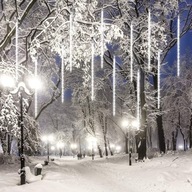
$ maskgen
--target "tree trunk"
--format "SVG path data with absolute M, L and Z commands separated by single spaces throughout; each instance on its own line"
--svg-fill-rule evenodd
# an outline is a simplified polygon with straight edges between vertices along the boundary
M 7 152 L 10 156 L 11 148 L 12 136 L 9 134 L 7 134 Z
M 125 153 L 128 154 L 128 133 L 126 133 L 125 138 Z
M 171 150 L 170 149 L 169 143 L 169 139 L 167 139 L 167 151 Z
M 152 129 L 150 126 L 147 130 L 147 136 L 148 134 L 147 139 L 147 144 L 148 148 L 152 148 Z
M 114 155 L 113 150 L 112 150 L 108 139 L 108 146 L 111 156 L 113 156 Z
M 165 142 L 164 133 L 163 126 L 162 115 L 158 115 L 156 118 L 157 126 L 158 137 L 159 147 L 160 152 L 166 153 L 165 152 Z M 154 88 L 157 92 L 158 87 L 157 84 L 158 86 L 158 80 L 157 75 L 153 75 L 154 87 Z M 157 93 L 156 92 L 155 96 L 157 100 Z
M 107 144 L 107 117 L 105 117 L 105 123 L 103 128 L 104 128 L 103 132 L 104 136 L 104 141 L 105 153 L 106 157 L 108 157 L 108 153 Z
M 143 70 L 143 69 L 140 68 L 140 100 L 141 116 L 141 125 L 139 133 L 138 132 L 136 140 L 137 142 L 137 148 L 138 156 L 138 160 L 144 160 L 142 159 L 146 158 L 146 110 L 144 108 L 145 102 L 146 104 L 145 97 L 145 74 Z
M 189 148 L 192 148 L 192 109 L 191 112 L 191 116 L 190 121 L 189 134 Z
M 172 135 L 172 143 L 173 147 L 172 147 L 174 152 L 175 151 L 176 151 L 177 138 L 178 134 L 178 128 L 176 131 L 176 134 L 173 130 Z
M 3 152 L 5 155 L 8 151 L 7 138 L 6 137 L 7 133 L 2 133 L 1 136 L 1 143 Z
M 165 152 L 165 143 L 164 132 L 162 122 L 162 115 L 158 115 L 156 119 L 157 123 L 158 130 L 158 134 L 159 148 L 160 152 L 166 153 Z
M 98 149 L 100 157 L 101 158 L 103 158 L 103 155 L 100 145 L 98 145 Z

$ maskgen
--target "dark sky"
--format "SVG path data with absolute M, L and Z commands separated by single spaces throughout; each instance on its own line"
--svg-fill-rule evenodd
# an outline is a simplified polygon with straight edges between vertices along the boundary
M 187 33 L 181 38 L 180 43 L 180 52 L 181 58 L 186 52 L 186 50 L 191 50 L 192 52 L 192 31 L 190 31 Z M 176 62 L 177 58 L 177 43 L 172 49 L 168 55 L 167 56 L 166 61 L 168 61 L 168 64 L 171 65 L 175 62 Z

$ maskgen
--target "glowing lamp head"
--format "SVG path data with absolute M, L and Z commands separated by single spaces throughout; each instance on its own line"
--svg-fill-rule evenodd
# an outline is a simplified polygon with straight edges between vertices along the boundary
M 8 88 L 12 88 L 15 87 L 15 82 L 13 77 L 9 75 L 5 74 L 4 74 L 0 77 L 0 81 L 3 86 Z
M 51 146 L 51 150 L 54 151 L 55 149 L 55 147 L 53 146 Z
M 72 142 L 71 147 L 72 149 L 76 149 L 77 148 L 77 144 L 73 143 Z
M 122 126 L 125 127 L 127 127 L 129 125 L 129 121 L 126 119 L 125 118 L 122 122 Z
M 44 142 L 53 142 L 54 140 L 54 139 L 53 135 L 47 135 L 49 136 L 45 135 L 43 136 L 42 136 L 41 140 Z
M 42 136 L 41 140 L 44 142 L 47 142 L 48 140 L 47 136 Z
M 119 152 L 121 151 L 121 146 L 117 145 L 119 146 L 116 146 L 116 151 Z
M 41 80 L 37 77 L 31 77 L 29 78 L 28 79 L 28 85 L 29 85 L 31 89 L 37 89 L 37 90 L 41 88 L 42 86 Z
M 115 144 L 110 144 L 110 148 L 114 149 L 115 148 Z
M 60 141 L 57 143 L 57 148 L 59 149 L 64 147 L 64 143 Z
M 133 120 L 132 123 L 133 128 L 139 128 L 139 122 L 137 120 Z

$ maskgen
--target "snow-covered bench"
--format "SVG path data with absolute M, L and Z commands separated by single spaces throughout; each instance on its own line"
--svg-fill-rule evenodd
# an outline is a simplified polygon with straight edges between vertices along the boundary
M 25 168 L 26 178 L 26 182 L 29 183 L 35 182 L 41 180 L 42 179 L 42 175 L 38 175 L 36 176 L 32 174 L 29 167 L 27 165 Z

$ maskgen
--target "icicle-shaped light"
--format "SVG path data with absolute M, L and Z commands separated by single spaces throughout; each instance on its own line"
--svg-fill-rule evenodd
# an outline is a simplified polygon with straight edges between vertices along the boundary
M 15 54 L 16 56 L 15 55 L 16 63 L 16 82 L 18 79 L 18 19 L 16 20 L 15 29 Z
M 151 68 L 150 64 L 151 66 L 151 12 L 149 8 L 148 19 L 148 71 L 150 71 L 150 66 Z
M 73 50 L 73 14 L 70 14 L 70 27 L 69 34 L 70 32 L 69 36 L 70 40 L 69 38 L 70 44 L 70 57 L 69 55 L 70 59 L 69 57 L 70 72 L 72 72 L 72 64 Z
M 38 109 L 37 100 L 37 96 L 38 92 L 37 91 L 38 87 L 36 85 L 35 90 L 35 117 L 37 117 L 37 107 Z M 35 79 L 37 79 L 37 58 L 35 61 Z
M 180 15 L 178 15 L 177 22 L 177 76 L 180 76 Z
M 158 88 L 157 96 L 157 101 L 158 99 L 157 103 L 158 101 L 157 106 L 159 110 L 160 108 L 160 64 L 161 60 L 160 56 L 161 52 L 159 49 L 158 54 L 158 78 L 157 82 L 158 80 L 158 85 L 157 90 Z
M 101 56 L 100 54 L 101 60 L 101 68 L 103 68 L 103 63 L 104 49 L 104 19 L 103 8 L 101 11 Z
M 138 69 L 137 74 L 137 115 L 138 129 L 140 128 L 140 69 Z
M 64 47 L 62 46 L 61 61 L 61 102 L 64 103 Z
M 130 73 L 131 83 L 133 80 L 133 26 L 131 22 L 130 31 Z
M 94 42 L 92 39 L 92 44 L 91 45 L 92 49 L 92 53 L 91 66 L 91 99 L 93 102 L 94 98 L 94 56 L 95 52 L 94 47 Z
M 116 112 L 116 58 L 117 57 L 113 56 L 113 116 L 115 116 Z

